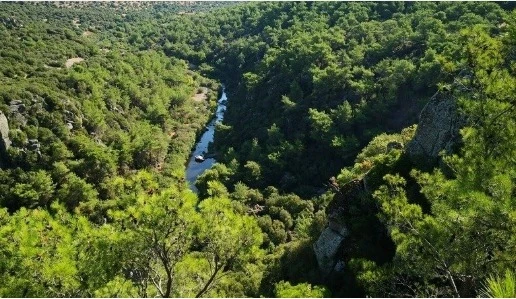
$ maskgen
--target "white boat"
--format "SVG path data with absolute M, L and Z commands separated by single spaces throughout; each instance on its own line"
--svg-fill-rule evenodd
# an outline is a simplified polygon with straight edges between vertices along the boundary
M 202 155 L 198 155 L 194 157 L 195 161 L 200 163 L 205 161 L 205 159 Z

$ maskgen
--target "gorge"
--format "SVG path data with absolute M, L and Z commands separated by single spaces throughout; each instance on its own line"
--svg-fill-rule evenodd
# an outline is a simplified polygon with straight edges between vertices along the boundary
M 513 297 L 516 256 L 516 64 L 516 5 L 512 2 L 172 2 L 70 2 L 0 3 L 0 272 L 0 297 Z

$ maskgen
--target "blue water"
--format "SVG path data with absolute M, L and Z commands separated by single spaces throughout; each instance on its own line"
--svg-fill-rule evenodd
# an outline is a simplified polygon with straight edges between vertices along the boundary
M 186 178 L 191 188 L 194 192 L 198 192 L 198 191 L 194 184 L 198 176 L 202 174 L 205 170 L 210 168 L 216 161 L 214 158 L 207 158 L 204 162 L 200 163 L 195 161 L 195 156 L 200 155 L 207 155 L 209 143 L 213 142 L 216 123 L 222 122 L 226 109 L 226 105 L 227 97 L 225 92 L 223 88 L 221 97 L 218 101 L 216 113 L 214 118 L 207 124 L 207 130 L 203 134 L 197 144 L 193 152 L 191 153 L 188 165 L 186 171 Z

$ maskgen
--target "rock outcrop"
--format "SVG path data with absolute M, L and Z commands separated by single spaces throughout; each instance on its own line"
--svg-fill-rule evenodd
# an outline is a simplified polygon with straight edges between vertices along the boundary
M 466 123 L 465 118 L 459 115 L 456 101 L 451 95 L 443 93 L 436 93 L 430 100 L 421 112 L 418 125 L 414 138 L 403 148 L 402 144 L 395 142 L 389 143 L 386 148 L 387 153 L 393 149 L 404 150 L 413 164 L 418 168 L 427 170 L 440 164 L 440 151 L 448 153 L 454 152 L 460 143 L 460 130 Z M 371 179 L 372 170 L 361 179 L 352 181 L 341 187 L 331 184 L 337 192 L 327 208 L 328 224 L 313 247 L 320 270 L 323 274 L 328 275 L 341 268 L 344 262 L 339 255 L 348 238 L 349 232 L 344 221 L 347 217 L 350 203 L 355 200 L 360 200 L 360 196 L 367 196 L 373 191 L 368 188 L 368 179 Z
M 8 135 L 9 133 L 9 128 L 8 121 L 5 115 L 1 110 L 0 112 L 0 153 L 5 153 L 9 148 L 11 144 L 11 142 Z
M 459 131 L 465 124 L 465 119 L 459 115 L 456 100 L 450 95 L 442 93 L 436 93 L 430 100 L 421 112 L 417 129 L 414 138 L 407 144 L 406 151 L 413 163 L 421 169 L 427 169 L 437 165 L 440 160 L 439 153 L 443 150 L 448 153 L 453 152 L 455 146 L 460 143 L 460 135 Z
M 13 100 L 10 102 L 9 109 L 9 118 L 11 122 L 18 123 L 22 125 L 23 126 L 27 125 L 27 119 L 25 115 L 27 112 L 27 106 L 20 100 Z
M 338 250 L 342 246 L 343 242 L 347 236 L 347 231 L 343 230 L 344 234 L 335 231 L 328 226 L 321 234 L 319 238 L 313 247 L 317 260 L 319 268 L 324 275 L 328 275 L 332 272 L 337 264 L 338 260 L 336 258 Z
M 349 202 L 359 197 L 365 190 L 364 180 L 354 180 L 341 187 L 332 200 L 327 209 L 328 219 L 328 225 L 324 230 L 313 247 L 317 260 L 320 271 L 325 275 L 328 275 L 334 271 L 339 271 L 342 267 L 343 261 L 338 260 L 338 255 L 339 249 L 343 246 L 348 235 L 348 229 L 345 224 L 344 220 L 349 208 Z

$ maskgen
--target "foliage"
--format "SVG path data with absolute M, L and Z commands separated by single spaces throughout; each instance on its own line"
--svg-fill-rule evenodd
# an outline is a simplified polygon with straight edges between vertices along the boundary
M 288 282 L 280 281 L 275 287 L 275 297 L 280 298 L 320 298 L 329 297 L 329 293 L 327 289 L 323 287 L 317 286 L 313 287 L 309 284 L 304 283 L 293 286 Z
M 493 276 L 489 278 L 486 283 L 485 293 L 486 294 L 482 296 L 493 298 L 510 298 L 516 296 L 516 278 L 513 272 L 507 269 L 503 277 L 495 277 Z
M 0 109 L 9 123 L 10 147 L 0 157 L 0 297 L 242 297 L 246 296 L 311 297 L 362 295 L 371 296 L 457 296 L 498 295 L 514 296 L 515 218 L 516 155 L 515 90 L 516 17 L 511 3 L 407 2 L 163 3 L 7 3 L 0 5 L 0 84 Z M 465 122 L 459 151 L 442 158 L 443 163 L 427 173 L 413 168 L 404 149 L 415 133 L 417 118 L 428 98 L 438 90 L 446 90 L 457 102 Z M 328 279 L 320 274 L 312 246 L 327 224 L 327 204 L 338 196 L 331 189 L 362 178 L 367 191 L 350 195 L 354 199 L 342 218 L 350 232 L 345 246 L 337 252 L 345 262 L 345 274 Z M 197 179 L 198 196 L 192 193 L 185 182 L 185 164 L 197 136 L 214 110 L 218 84 L 207 76 L 223 81 L 230 99 L 223 123 L 216 125 L 214 150 L 218 161 Z M 208 87 L 206 101 L 192 101 L 192 95 Z
M 474 34 L 477 40 L 468 39 L 466 47 L 468 53 L 464 64 L 471 72 L 471 76 L 463 81 L 470 89 L 456 91 L 459 96 L 462 108 L 470 120 L 470 125 L 461 130 L 464 144 L 459 155 L 455 154 L 444 159 L 452 171 L 451 178 L 438 169 L 429 174 L 414 170 L 410 173 L 421 186 L 421 192 L 430 204 L 430 213 L 424 213 L 420 205 L 410 202 L 405 189 L 406 180 L 398 175 L 389 174 L 384 177 L 387 183 L 374 193 L 381 205 L 381 216 L 396 246 L 396 255 L 393 260 L 389 281 L 398 281 L 400 287 L 388 287 L 396 295 L 410 294 L 414 296 L 476 296 L 480 290 L 480 283 L 489 278 L 488 274 L 512 268 L 515 244 L 513 239 L 514 231 L 514 160 L 508 156 L 515 151 L 513 139 L 514 118 L 510 111 L 515 107 L 512 100 L 514 76 L 505 70 L 499 40 L 488 36 L 478 26 L 472 32 L 464 31 L 464 35 Z M 502 132 L 501 127 L 507 129 Z
M 437 83 L 451 80 L 461 69 L 455 61 L 461 61 L 460 45 L 455 42 L 460 36 L 460 30 L 471 26 L 455 12 L 468 13 L 496 33 L 504 29 L 494 28 L 504 17 L 506 12 L 498 6 L 489 4 L 479 6 L 445 3 L 433 5 L 410 4 L 392 5 L 386 15 L 384 5 L 377 3 L 291 3 L 287 4 L 258 4 L 254 6 L 233 8 L 234 16 L 220 15 L 218 19 L 205 22 L 231 22 L 242 28 L 224 49 L 213 41 L 212 54 L 217 73 L 227 82 L 231 101 L 225 120 L 230 129 L 217 131 L 216 145 L 223 153 L 231 148 L 236 149 L 236 158 L 242 167 L 249 160 L 259 164 L 264 175 L 258 179 L 239 176 L 245 171 L 239 169 L 230 182 L 241 181 L 253 187 L 275 186 L 286 192 L 293 191 L 302 196 L 311 196 L 327 179 L 352 162 L 354 156 L 375 136 L 382 132 L 393 133 L 416 122 L 418 114 L 426 101 L 437 89 Z M 251 157 L 250 145 L 261 150 Z M 192 49 L 201 49 L 194 43 Z

